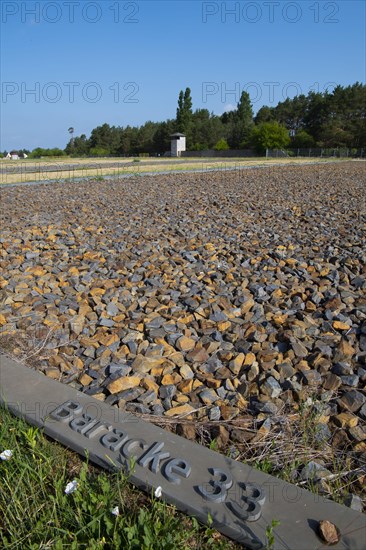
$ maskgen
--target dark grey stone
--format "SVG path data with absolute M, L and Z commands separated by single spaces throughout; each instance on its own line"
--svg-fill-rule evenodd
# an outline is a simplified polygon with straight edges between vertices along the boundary
M 363 503 L 361 498 L 357 495 L 353 494 L 349 494 L 344 501 L 344 504 L 350 508 L 358 512 L 362 512 L 363 510 Z
M 112 317 L 118 315 L 119 311 L 118 307 L 117 306 L 114 302 L 110 302 L 107 306 L 106 310 L 108 315 Z
M 131 412 L 133 412 L 141 414 L 150 414 L 150 409 L 144 405 L 140 403 L 132 403 L 130 402 L 126 404 L 126 411 Z
M 123 376 L 127 376 L 131 371 L 131 367 L 125 364 L 119 364 L 113 363 L 108 366 L 106 370 L 107 374 L 111 377 L 112 380 L 119 378 Z
M 111 319 L 106 318 L 102 318 L 99 323 L 102 327 L 103 326 L 110 328 L 114 326 L 115 324 L 115 322 Z
M 208 416 L 209 416 L 209 420 L 213 421 L 218 420 L 220 420 L 221 414 L 220 407 L 216 406 L 210 408 Z
M 157 393 L 153 390 L 149 390 L 139 396 L 137 400 L 144 404 L 145 405 L 151 404 L 153 402 L 157 399 Z
M 358 387 L 359 381 L 359 377 L 356 375 L 351 375 L 347 376 L 342 376 L 340 377 L 344 386 Z
M 176 386 L 172 384 L 168 385 L 159 387 L 159 397 L 161 397 L 163 399 L 168 398 L 170 399 L 176 394 L 177 390 Z
M 280 385 L 275 378 L 271 376 L 271 377 L 267 378 L 263 385 L 261 385 L 261 388 L 262 392 L 268 395 L 272 398 L 276 398 L 277 397 L 281 394 L 282 390 L 281 386 Z

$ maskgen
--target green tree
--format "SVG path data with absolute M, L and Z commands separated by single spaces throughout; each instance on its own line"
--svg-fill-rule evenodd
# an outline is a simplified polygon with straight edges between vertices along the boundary
M 187 87 L 184 93 L 180 90 L 178 101 L 178 106 L 176 114 L 176 130 L 186 135 L 187 141 L 187 145 L 191 140 L 192 116 L 192 105 L 191 90 Z
M 227 139 L 222 138 L 215 144 L 214 149 L 218 151 L 229 150 L 229 146 L 226 140 Z
M 150 121 L 148 121 L 138 129 L 138 142 L 137 153 L 147 153 L 151 154 L 155 152 L 155 148 L 154 137 L 159 128 L 159 123 Z
M 340 122 L 335 120 L 324 125 L 321 130 L 319 136 L 319 142 L 318 142 L 321 147 L 347 147 L 352 146 L 353 138 L 354 140 L 352 133 L 342 128 Z
M 161 155 L 170 150 L 170 137 L 173 132 L 174 134 L 175 126 L 175 121 L 172 119 L 168 119 L 168 120 L 159 124 L 154 135 L 153 140 L 154 148 L 154 152 Z
M 90 148 L 99 148 L 104 149 L 109 151 L 109 154 L 114 155 L 118 153 L 120 143 L 121 135 L 120 129 L 106 123 L 101 126 L 99 126 L 92 130 L 90 138 Z
M 126 156 L 133 155 L 138 153 L 138 147 L 139 143 L 138 138 L 138 127 L 132 127 L 128 125 L 124 128 L 121 128 L 119 134 L 119 144 L 117 152 L 118 155 Z
M 258 125 L 264 122 L 268 122 L 274 119 L 274 115 L 273 108 L 266 106 L 262 106 L 258 111 L 254 119 L 256 125 Z
M 225 127 L 221 120 L 221 118 L 205 109 L 198 109 L 193 113 L 192 122 L 191 145 L 190 149 L 197 150 L 203 150 L 212 148 L 222 136 L 226 136 L 225 131 Z
M 232 116 L 228 116 L 230 130 L 229 131 L 229 143 L 231 148 L 235 148 L 246 147 L 249 142 L 253 126 L 253 109 L 248 92 L 243 91 L 237 105 L 237 109 L 234 111 Z
M 280 125 L 277 121 L 263 123 L 255 127 L 252 132 L 251 140 L 258 152 L 263 152 L 267 149 L 282 149 L 287 147 L 290 143 L 290 139 L 288 131 L 285 127 Z
M 310 148 L 314 146 L 315 142 L 313 138 L 309 133 L 304 130 L 299 130 L 295 135 L 292 140 L 291 145 L 291 147 L 296 148 Z
M 280 102 L 273 110 L 275 119 L 282 125 L 286 126 L 287 129 L 295 133 L 304 128 L 305 125 L 304 118 L 307 112 L 309 102 L 307 97 L 302 94 L 291 99 L 287 98 L 284 102 Z
M 317 143 L 321 138 L 322 128 L 326 125 L 330 118 L 330 107 L 329 94 L 325 94 L 313 92 L 308 93 L 308 106 L 304 118 L 305 130 L 312 135 Z
M 80 135 L 82 136 L 78 136 L 70 140 L 65 149 L 65 153 L 72 156 L 77 157 L 88 156 L 90 148 L 90 143 L 85 134 Z

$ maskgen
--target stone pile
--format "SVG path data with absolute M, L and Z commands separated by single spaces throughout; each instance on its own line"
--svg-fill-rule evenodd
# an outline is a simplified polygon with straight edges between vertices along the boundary
M 16 341 L 27 340 L 27 361 L 50 377 L 68 383 L 90 395 L 134 413 L 160 415 L 170 418 L 221 421 L 252 417 L 268 431 L 272 419 L 285 410 L 290 411 L 310 397 L 313 401 L 322 435 L 337 446 L 345 446 L 362 453 L 366 452 L 366 244 L 365 169 L 362 163 L 341 164 L 142 177 L 105 182 L 66 183 L 1 189 L 1 305 L 0 323 L 2 330 L 0 344 L 16 355 L 22 351 Z

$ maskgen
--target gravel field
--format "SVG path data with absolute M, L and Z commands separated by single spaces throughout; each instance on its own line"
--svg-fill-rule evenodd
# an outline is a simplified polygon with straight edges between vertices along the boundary
M 225 431 L 232 441 L 247 442 L 270 430 L 283 415 L 295 413 L 303 402 L 314 404 L 320 437 L 334 446 L 366 454 L 366 211 L 365 162 L 347 162 L 335 164 L 140 177 L 102 182 L 68 183 L 1 189 L 1 288 L 0 344 L 3 349 L 52 378 L 67 383 L 94 397 L 135 413 L 173 419 L 185 437 L 192 437 L 188 424 L 179 424 L 181 419 L 220 424 L 227 421 Z M 239 423 L 254 421 L 255 429 L 247 432 L 238 430 Z

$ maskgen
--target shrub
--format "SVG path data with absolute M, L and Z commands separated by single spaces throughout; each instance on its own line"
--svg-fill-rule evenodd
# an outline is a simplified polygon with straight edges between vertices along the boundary
M 214 149 L 218 151 L 229 150 L 229 146 L 227 142 L 224 138 L 221 138 L 216 144 L 214 147 Z

